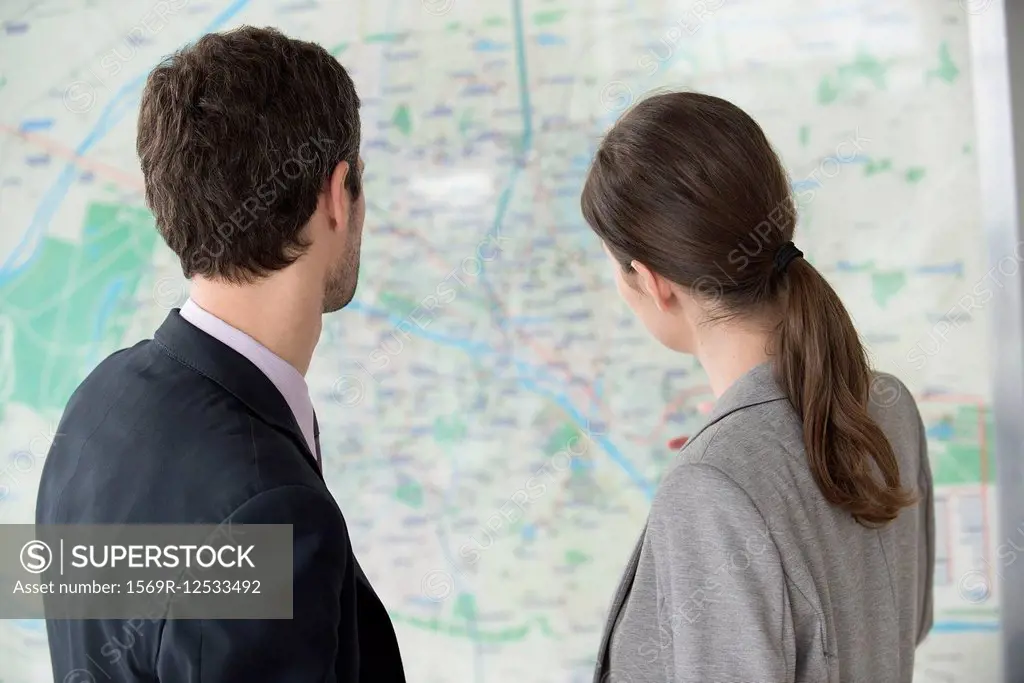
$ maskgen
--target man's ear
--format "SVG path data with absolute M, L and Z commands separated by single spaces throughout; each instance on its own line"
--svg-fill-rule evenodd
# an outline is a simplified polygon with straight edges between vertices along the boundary
M 329 214 L 333 220 L 333 225 L 347 226 L 347 221 L 350 214 L 352 200 L 345 185 L 350 166 L 347 161 L 340 161 L 329 176 L 326 190 Z
M 671 307 L 674 294 L 671 286 L 667 280 L 651 270 L 647 266 L 636 260 L 632 260 L 631 265 L 636 274 L 639 286 L 646 295 L 653 299 L 659 311 L 664 312 Z

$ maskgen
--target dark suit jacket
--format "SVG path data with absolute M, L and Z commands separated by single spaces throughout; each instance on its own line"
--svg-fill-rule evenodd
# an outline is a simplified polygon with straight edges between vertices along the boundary
M 44 467 L 36 512 L 37 524 L 267 524 L 293 524 L 294 558 L 293 620 L 118 620 L 47 621 L 47 631 L 56 682 L 76 669 L 90 672 L 92 680 L 79 673 L 77 680 L 184 683 L 323 682 L 340 683 L 405 681 L 397 641 L 387 613 L 355 559 L 343 516 L 325 483 L 287 403 L 269 379 L 243 356 L 191 325 L 174 309 L 152 339 L 111 355 L 92 372 L 71 397 Z

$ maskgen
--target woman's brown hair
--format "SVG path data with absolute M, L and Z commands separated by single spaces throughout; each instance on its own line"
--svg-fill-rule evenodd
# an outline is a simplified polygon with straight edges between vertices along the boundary
M 850 512 L 862 524 L 873 526 L 888 523 L 917 498 L 901 486 L 897 458 L 887 438 L 868 412 L 871 372 L 867 357 L 847 311 L 830 285 L 810 263 L 798 257 L 782 269 L 775 268 L 775 257 L 793 236 L 797 216 L 787 173 L 758 124 L 738 107 L 720 98 L 696 93 L 659 94 L 639 102 L 616 123 L 601 143 L 584 186 L 581 203 L 584 217 L 627 274 L 634 260 L 689 290 L 706 305 L 712 320 L 743 318 L 774 321 L 771 357 L 776 377 L 802 421 L 804 443 L 812 474 L 826 499 Z

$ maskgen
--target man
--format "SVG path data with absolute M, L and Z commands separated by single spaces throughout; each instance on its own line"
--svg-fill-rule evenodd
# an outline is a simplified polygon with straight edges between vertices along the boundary
M 137 142 L 148 202 L 162 237 L 179 258 L 185 276 L 192 280 L 191 300 L 170 313 L 153 338 L 107 357 L 82 383 L 67 406 L 43 473 L 36 514 L 38 524 L 293 524 L 293 618 L 289 620 L 158 620 L 131 623 L 113 620 L 49 621 L 47 627 L 56 682 L 78 670 L 76 681 L 164 681 L 172 683 L 404 681 L 403 669 L 391 621 L 353 555 L 344 518 L 322 478 L 317 423 L 304 378 L 321 331 L 321 314 L 339 310 L 352 300 L 356 286 L 365 205 L 361 184 L 359 101 L 349 74 L 322 47 L 286 37 L 273 30 L 248 28 L 207 36 L 161 63 L 150 75 L 141 100 Z

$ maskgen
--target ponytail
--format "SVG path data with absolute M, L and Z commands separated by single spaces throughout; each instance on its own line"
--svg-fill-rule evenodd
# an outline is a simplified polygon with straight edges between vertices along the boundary
M 867 410 L 871 378 L 866 355 L 848 313 L 833 289 L 810 263 L 798 257 L 789 265 L 782 280 L 782 321 L 778 329 L 775 371 L 777 378 L 803 423 L 803 439 L 811 471 L 823 495 L 828 501 L 845 509 L 864 526 L 881 526 L 896 518 L 901 509 L 916 502 L 916 496 L 901 486 L 898 461 L 890 443 Z

